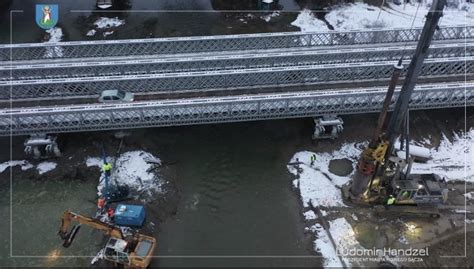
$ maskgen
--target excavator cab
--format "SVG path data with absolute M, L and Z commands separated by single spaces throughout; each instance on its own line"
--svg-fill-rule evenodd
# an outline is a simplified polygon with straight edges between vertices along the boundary
M 433 174 L 410 174 L 406 180 L 403 176 L 392 181 L 392 185 L 393 193 L 396 198 L 397 204 L 413 205 L 442 204 L 447 201 L 448 191 L 445 180 L 440 178 L 440 176 Z
M 105 248 L 105 254 L 104 256 L 106 260 L 116 263 L 130 266 L 134 268 L 143 268 L 147 267 L 151 260 L 156 243 L 156 239 L 148 236 L 140 235 L 132 240 L 128 241 L 122 239 L 116 238 L 110 238 Z
M 127 251 L 128 245 L 127 241 L 121 239 L 115 238 L 110 238 L 105 248 L 105 252 L 104 255 L 106 260 L 119 264 L 130 265 L 129 251 Z

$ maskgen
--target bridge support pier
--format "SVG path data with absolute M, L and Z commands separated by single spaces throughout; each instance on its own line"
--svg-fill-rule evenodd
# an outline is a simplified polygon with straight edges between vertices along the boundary
M 112 0 L 97 0 L 97 7 L 101 9 L 106 9 L 112 7 L 113 3 L 112 4 Z
M 312 136 L 312 140 L 321 139 L 326 139 L 328 138 L 333 139 L 337 138 L 339 134 L 343 131 L 343 120 L 336 115 L 325 115 L 323 116 L 314 118 L 315 126 L 314 132 Z
M 61 153 L 57 142 L 56 141 L 57 137 L 52 135 L 40 134 L 35 134 L 30 136 L 24 143 L 25 148 L 24 151 L 28 156 L 31 156 L 36 159 L 45 158 L 56 157 L 60 157 Z
M 274 1 L 275 0 L 258 0 L 258 9 L 265 11 L 269 11 L 271 10 L 271 6 Z

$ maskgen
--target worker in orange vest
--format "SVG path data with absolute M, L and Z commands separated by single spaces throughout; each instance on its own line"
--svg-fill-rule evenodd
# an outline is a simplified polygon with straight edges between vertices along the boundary
M 107 212 L 109 218 L 112 220 L 115 214 L 115 212 L 114 208 L 110 207 Z

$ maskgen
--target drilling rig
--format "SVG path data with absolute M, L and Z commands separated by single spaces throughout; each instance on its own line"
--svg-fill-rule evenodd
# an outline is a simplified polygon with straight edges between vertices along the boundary
M 429 47 L 436 30 L 447 0 L 435 0 L 428 13 L 415 53 L 412 58 L 409 66 L 398 98 L 385 130 L 384 127 L 389 107 L 400 75 L 403 68 L 402 64 L 403 56 L 395 66 L 389 86 L 375 130 L 367 148 L 363 151 L 358 161 L 356 171 L 351 181 L 342 188 L 344 199 L 352 203 L 366 205 L 376 205 L 385 204 L 388 199 L 394 199 L 394 205 L 436 206 L 446 202 L 448 191 L 444 179 L 435 174 L 410 174 L 413 159 L 409 155 L 408 126 L 408 108 L 411 97 L 424 61 L 428 54 Z M 405 160 L 395 155 L 395 143 L 401 133 L 407 138 Z

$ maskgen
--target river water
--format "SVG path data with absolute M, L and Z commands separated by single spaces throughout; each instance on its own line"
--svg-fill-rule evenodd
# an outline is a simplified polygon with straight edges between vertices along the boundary
M 166 256 L 182 255 L 199 256 L 301 256 L 311 255 L 311 245 L 303 234 L 304 229 L 299 202 L 296 194 L 291 188 L 291 178 L 286 169 L 286 164 L 300 143 L 310 142 L 309 136 L 305 136 L 309 122 L 302 120 L 230 124 L 174 128 L 157 131 L 144 130 L 140 136 L 147 137 L 144 147 L 161 153 L 177 163 L 174 166 L 176 183 L 182 197 L 178 206 L 177 215 L 162 224 L 159 239 L 159 254 Z M 199 258 L 195 259 L 162 258 L 159 265 L 174 266 L 198 265 L 205 266 L 240 265 L 307 266 L 320 264 L 313 258 L 288 259 L 261 257 L 246 258 L 242 257 L 227 257 L 223 259 Z
M 157 255 L 163 256 L 152 265 L 167 266 L 188 266 L 192 265 L 211 266 L 321 266 L 320 260 L 308 256 L 313 255 L 310 239 L 305 232 L 298 195 L 291 188 L 291 178 L 286 169 L 286 163 L 296 151 L 308 148 L 312 125 L 310 119 L 262 122 L 195 126 L 189 127 L 136 130 L 127 139 L 129 148 L 146 150 L 165 160 L 172 160 L 167 179 L 174 182 L 180 194 L 177 213 L 159 226 Z M 12 187 L 8 170 L 0 174 L 1 254 L 0 265 L 35 266 L 88 266 L 90 258 L 68 258 L 64 256 L 94 256 L 104 243 L 99 233 L 83 227 L 71 248 L 65 250 L 56 234 L 61 213 L 67 209 L 91 215 L 95 209 L 96 179 L 95 175 L 83 175 L 77 180 L 78 175 L 67 172 L 82 164 L 87 154 L 99 155 L 96 143 L 109 137 L 109 133 L 96 133 L 92 135 L 61 135 L 67 141 L 64 154 L 53 173 L 39 176 L 33 169 L 23 172 L 18 166 L 12 170 Z M 60 2 L 60 26 L 63 30 L 65 40 L 109 39 L 224 34 L 299 30 L 289 24 L 294 20 L 305 1 L 281 0 L 273 8 L 286 11 L 268 23 L 258 17 L 260 12 L 224 12 L 231 9 L 255 10 L 255 1 L 238 1 L 198 0 L 124 1 L 114 8 L 131 12 L 118 11 L 114 15 L 96 10 L 94 0 Z M 40 3 L 54 3 L 59 1 L 24 0 L 12 2 L 8 9 L 24 11 L 13 15 L 13 43 L 40 42 L 45 34 L 34 23 L 34 5 Z M 85 33 L 94 27 L 93 23 L 99 16 L 116 16 L 127 21 L 108 37 L 99 34 L 86 38 Z M 13 139 L 12 145 L 8 139 L 0 139 L 0 162 L 10 159 L 8 147 L 13 146 L 13 159 L 22 158 L 22 139 Z M 9 12 L 5 7 L 0 15 L 0 43 L 9 43 Z M 170 10 L 198 10 L 198 12 L 170 12 Z M 142 12 L 146 9 L 162 10 L 156 13 Z
M 257 266 L 320 266 L 320 259 L 300 256 L 312 256 L 310 237 L 304 233 L 304 225 L 298 196 L 291 188 L 292 177 L 286 171 L 286 163 L 296 151 L 306 148 L 310 145 L 311 120 L 286 120 L 276 121 L 137 130 L 124 140 L 128 149 L 143 149 L 158 156 L 168 163 L 164 177 L 175 183 L 180 195 L 176 215 L 171 216 L 161 223 L 157 234 L 158 242 L 157 255 L 164 256 L 154 260 L 153 265 L 166 266 L 222 266 L 226 265 Z M 85 266 L 90 262 L 91 258 L 54 258 L 55 254 L 66 256 L 94 256 L 104 243 L 99 232 L 82 227 L 73 245 L 67 249 L 61 248 L 61 241 L 56 234 L 62 212 L 67 209 L 89 215 L 94 214 L 97 174 L 78 179 L 77 175 L 71 176 L 67 167 L 83 165 L 84 156 L 98 154 L 95 143 L 110 138 L 110 133 L 94 133 L 79 144 L 72 142 L 82 135 L 64 135 L 63 139 L 70 141 L 63 149 L 65 155 L 58 163 L 58 168 L 39 177 L 33 169 L 22 172 L 18 166 L 13 169 L 12 210 L 12 253 L 16 258 L 9 258 L 10 241 L 8 236 L 2 238 L 2 265 Z M 1 215 L 7 220 L 10 213 L 9 186 L 9 171 L 1 173 L 0 208 Z M 0 227 L 3 235 L 8 235 L 10 228 L 8 221 L 3 221 Z M 21 144 L 14 142 L 14 146 L 21 149 Z M 39 258 L 30 256 L 51 256 L 48 258 Z M 1 145 L 7 145 L 8 141 L 3 140 Z

